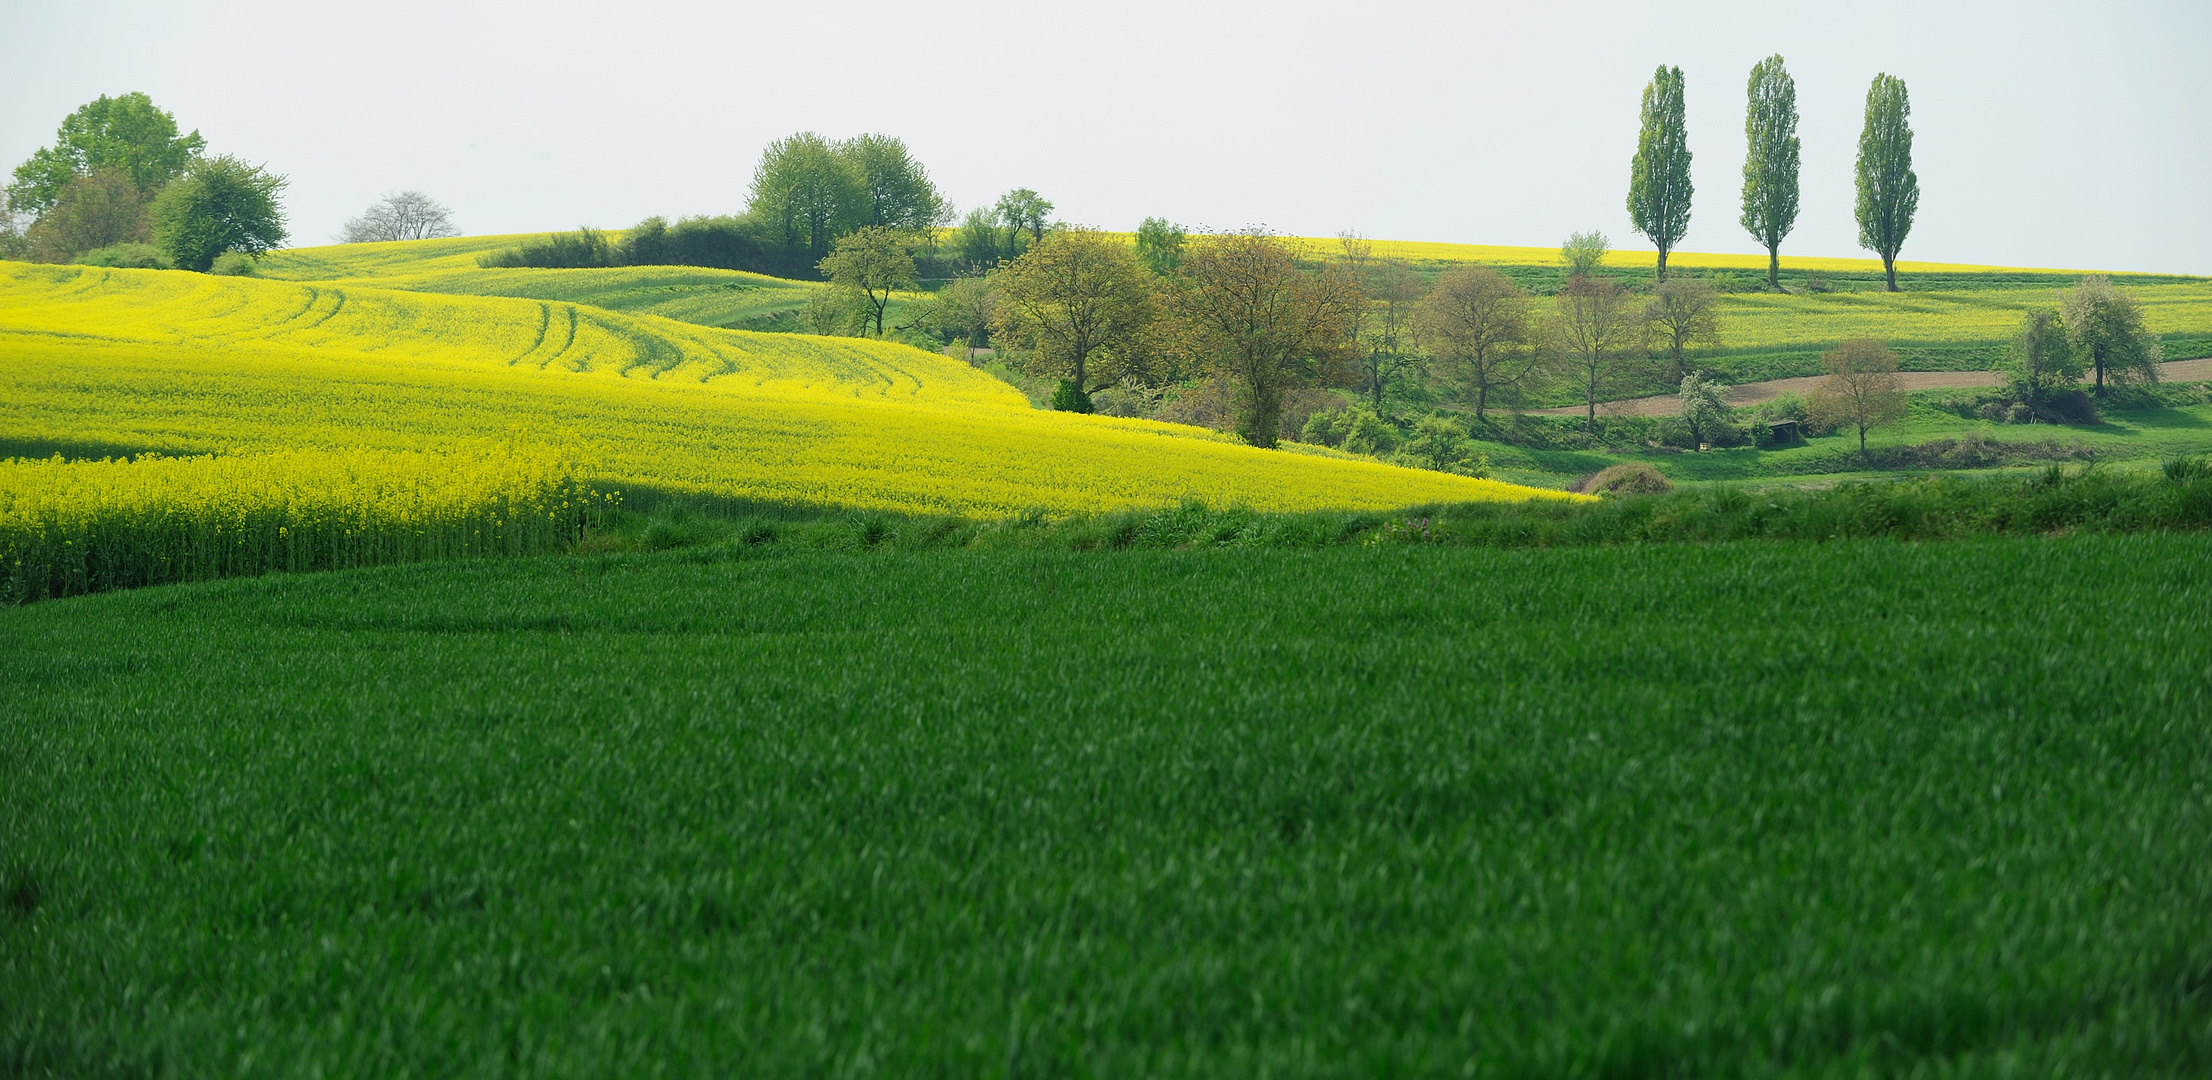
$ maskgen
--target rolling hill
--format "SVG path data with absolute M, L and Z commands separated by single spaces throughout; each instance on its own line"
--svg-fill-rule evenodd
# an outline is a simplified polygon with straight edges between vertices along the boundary
M 986 516 L 1036 511 L 1057 514 L 1202 501 L 1265 510 L 1396 507 L 1429 502 L 1538 497 L 1554 493 L 1341 457 L 1256 450 L 1202 428 L 1034 411 L 1014 390 L 960 362 L 898 344 L 723 330 L 566 302 L 205 276 L 180 273 L 0 263 L 0 455 L 373 449 L 417 452 L 516 436 L 573 447 L 594 479 L 615 486 L 772 503 Z

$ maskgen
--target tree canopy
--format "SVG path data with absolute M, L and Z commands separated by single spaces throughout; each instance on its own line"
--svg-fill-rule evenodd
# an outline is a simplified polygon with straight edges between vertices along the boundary
M 102 95 L 69 115 L 58 128 L 54 145 L 41 148 L 15 169 L 7 193 L 8 204 L 18 212 L 39 215 L 51 209 L 72 177 L 108 168 L 127 176 L 145 198 L 184 172 L 206 147 L 197 130 L 182 136 L 172 115 L 157 108 L 145 93 L 135 92 L 113 97 Z
M 948 222 L 953 208 L 941 195 L 924 167 L 912 158 L 902 139 L 880 134 L 865 134 L 844 142 L 838 148 L 858 174 L 865 203 L 862 224 L 916 232 L 934 228 Z
M 2134 297 L 2114 287 L 2108 277 L 2097 275 L 2084 278 L 2061 296 L 2061 307 L 2068 338 L 2094 372 L 2096 393 L 2103 395 L 2107 380 L 2157 382 L 2161 349 L 2158 337 L 2146 329 L 2142 305 Z
M 121 243 L 143 243 L 150 238 L 147 202 L 127 173 L 103 166 L 88 173 L 72 175 L 59 196 L 26 233 L 25 245 L 34 261 L 67 262 L 82 254 Z
M 882 337 L 885 311 L 894 291 L 915 284 L 916 268 L 911 254 L 913 243 L 911 235 L 901 230 L 869 224 L 837 239 L 831 253 L 819 263 L 820 272 L 836 287 L 845 291 L 872 323 L 875 335 Z
M 1657 277 L 1666 278 L 1668 254 L 1686 233 L 1692 204 L 1691 154 L 1687 147 L 1683 74 L 1679 68 L 1661 65 L 1642 93 L 1640 134 L 1634 156 L 1627 205 L 1633 227 L 1657 246 Z
M 1869 89 L 1856 161 L 1856 215 L 1861 246 L 1876 252 L 1884 262 L 1887 291 L 1897 291 L 1894 261 L 1912 227 L 1920 191 L 1911 158 L 1913 134 L 1909 124 L 1910 106 L 1905 84 L 1900 78 L 1878 73 Z
M 756 168 L 748 212 L 769 229 L 787 263 L 810 266 L 828 255 L 836 239 L 858 227 L 864 219 L 867 194 L 864 178 L 834 142 L 814 132 L 803 132 L 770 143 Z
M 278 197 L 287 184 L 286 179 L 228 155 L 195 161 L 184 176 L 164 188 L 151 207 L 153 238 L 179 268 L 205 272 L 217 256 L 233 251 L 256 257 L 281 245 L 288 236 Z
M 1063 378 L 1064 392 L 1056 396 L 1056 404 L 1071 411 L 1090 412 L 1089 394 L 1119 379 L 1142 372 L 1146 353 L 1144 337 L 1154 314 L 1153 282 L 1126 242 L 1088 227 L 1055 229 L 1024 254 L 1001 267 L 991 278 L 997 297 L 992 323 L 1001 338 L 1031 351 L 1030 370 Z
M 1778 254 L 1780 243 L 1792 230 L 1799 208 L 1800 144 L 1794 82 L 1778 53 L 1754 65 L 1749 78 L 1745 126 L 1747 150 L 1743 173 L 1741 225 L 1769 251 L 1768 287 L 1779 289 Z
M 1036 191 L 1026 188 L 1019 188 L 1004 193 L 999 199 L 995 209 L 1000 222 L 1013 233 L 1027 233 L 1029 242 L 1033 244 L 1042 240 L 1049 225 L 1049 218 L 1055 207 L 1053 203 L 1041 197 Z M 1014 252 L 1014 239 L 1010 237 L 1009 254 Z
M 1600 230 L 1572 233 L 1561 245 L 1561 260 L 1567 267 L 1569 279 L 1587 278 L 1595 273 L 1610 250 L 1610 239 Z
M 1136 254 L 1139 261 L 1156 274 L 1164 276 L 1174 273 L 1179 268 L 1188 233 L 1183 226 L 1158 217 L 1146 217 L 1140 225 L 1135 235 Z
M 813 132 L 802 132 L 773 142 L 765 149 L 755 171 L 746 214 L 767 234 L 763 239 L 780 271 L 803 273 L 828 255 L 838 239 L 862 227 L 872 226 L 919 234 L 948 222 L 952 211 L 922 166 L 913 159 L 902 140 L 874 133 L 839 142 Z
M 1528 347 L 1532 302 L 1527 294 L 1503 274 L 1489 267 L 1465 266 L 1441 274 L 1428 296 L 1421 301 L 1415 324 L 1422 339 L 1450 375 L 1458 377 L 1463 394 L 1471 394 L 1478 420 L 1483 418 L 1493 395 L 1520 383 L 1534 372 L 1535 359 Z
M 1268 232 L 1249 230 L 1205 238 L 1186 251 L 1172 303 L 1178 346 L 1229 382 L 1233 390 L 1237 431 L 1253 446 L 1273 448 L 1280 440 L 1284 391 L 1301 385 L 1354 385 L 1359 375 L 1351 362 L 1356 348 L 1352 332 L 1364 298 L 1343 267 L 1331 265 L 1312 272 L 1302 271 L 1288 243 Z

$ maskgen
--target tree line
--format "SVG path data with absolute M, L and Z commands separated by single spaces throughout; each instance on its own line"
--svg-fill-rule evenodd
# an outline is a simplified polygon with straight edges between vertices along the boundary
M 1778 53 L 1755 64 L 1747 82 L 1745 125 L 1747 151 L 1743 169 L 1739 222 L 1769 253 L 1768 288 L 1779 289 L 1779 249 L 1795 224 L 1799 209 L 1800 145 L 1795 83 Z M 1854 169 L 1855 212 L 1860 244 L 1883 260 L 1887 291 L 1898 291 L 1894 263 L 1914 223 L 1920 189 L 1913 169 L 1909 95 L 1902 79 L 1880 72 L 1868 89 Z M 1687 233 L 1693 190 L 1687 144 L 1684 78 L 1680 68 L 1661 65 L 1643 91 L 1638 142 L 1632 160 L 1627 206 L 1633 228 L 1657 246 L 1657 277 L 1666 278 L 1668 257 Z
M 973 208 L 961 217 L 901 138 L 870 133 L 841 140 L 803 131 L 769 144 L 754 169 L 744 210 L 739 214 L 645 219 L 615 239 L 588 227 L 487 254 L 480 261 L 489 266 L 556 267 L 635 265 L 696 265 L 806 279 L 826 277 L 823 265 L 839 241 L 864 230 L 900 238 L 910 247 L 924 277 L 941 278 L 981 273 L 1025 252 L 1052 227 L 1054 204 L 1030 188 L 1011 189 L 990 206 Z
M 279 200 L 287 179 L 229 155 L 208 156 L 206 141 L 197 130 L 181 134 L 173 115 L 158 108 L 146 94 L 134 92 L 115 97 L 103 95 L 66 116 L 52 145 L 43 147 L 14 169 L 0 213 L 0 256 L 47 262 L 83 262 L 106 265 L 244 273 L 251 260 L 283 244 L 288 234 Z

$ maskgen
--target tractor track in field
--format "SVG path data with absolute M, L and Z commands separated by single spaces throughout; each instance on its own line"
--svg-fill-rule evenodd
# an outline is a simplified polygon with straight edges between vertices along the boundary
M 1728 403 L 1737 407 L 1751 406 L 1786 393 L 1809 394 L 1822 380 L 1822 375 L 1752 382 L 1728 387 Z M 2000 380 L 1995 372 L 1898 372 L 1900 382 L 1906 391 L 1997 386 Z M 1597 403 L 1597 409 L 1601 414 L 1617 416 L 1679 416 L 1680 402 L 1677 394 L 1662 394 Z M 2168 362 L 2161 365 L 2160 379 L 2167 382 L 2212 380 L 2212 357 Z M 1531 410 L 1532 414 L 1569 415 L 1585 413 L 1587 406 L 1577 405 Z

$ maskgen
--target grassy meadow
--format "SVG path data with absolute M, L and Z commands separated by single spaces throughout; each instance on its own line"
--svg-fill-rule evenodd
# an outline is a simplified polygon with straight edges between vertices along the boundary
M 2202 1075 L 2212 1064 L 2206 832 L 2212 829 L 2211 537 L 2198 534 L 1495 551 L 1470 549 L 837 555 L 739 547 L 643 556 L 458 563 L 160 587 L 0 611 L 0 1070 L 10 1075 L 404 1075 L 1515 1076 Z

